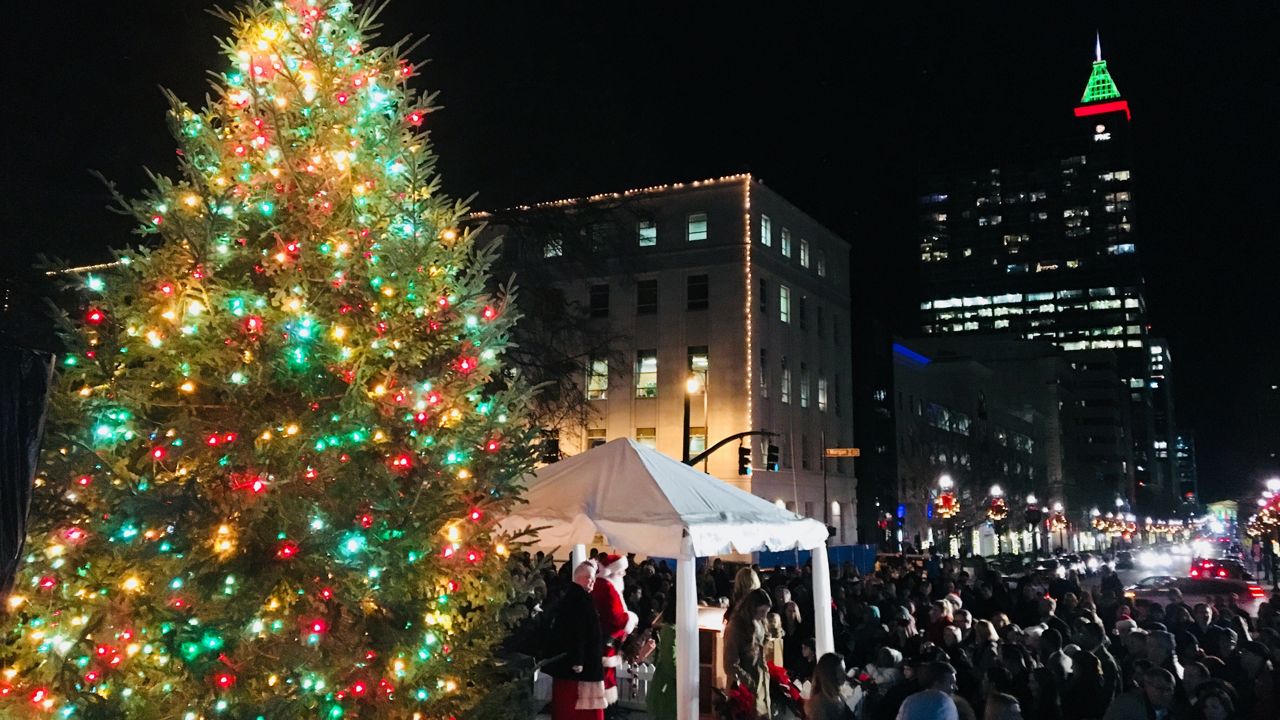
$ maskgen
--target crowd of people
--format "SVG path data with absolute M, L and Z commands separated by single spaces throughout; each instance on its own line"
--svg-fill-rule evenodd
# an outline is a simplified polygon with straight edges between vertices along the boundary
M 723 719 L 793 717 L 824 720 L 1257 720 L 1277 717 L 1277 655 L 1280 651 L 1280 591 L 1263 601 L 1254 617 L 1227 598 L 1191 605 L 1172 589 L 1163 602 L 1134 603 L 1109 567 L 1089 579 L 1070 572 L 1045 582 L 1033 575 L 1012 582 L 980 563 L 970 568 L 936 556 L 923 565 L 880 566 L 864 576 L 851 566 L 832 567 L 832 606 L 836 653 L 815 656 L 811 576 L 806 567 L 769 570 L 712 560 L 698 571 L 699 601 L 726 608 L 722 658 L 725 680 L 719 712 Z M 567 562 L 556 569 L 534 557 L 524 561 L 539 588 L 525 638 L 556 660 L 544 669 L 555 678 L 553 718 L 598 718 L 615 712 L 610 691 L 596 701 L 595 683 L 605 684 L 611 666 L 638 660 L 658 664 L 649 692 L 649 714 L 657 720 L 674 719 L 674 574 L 664 562 L 601 555 L 574 569 Z M 594 623 L 595 631 L 579 632 L 577 628 Z

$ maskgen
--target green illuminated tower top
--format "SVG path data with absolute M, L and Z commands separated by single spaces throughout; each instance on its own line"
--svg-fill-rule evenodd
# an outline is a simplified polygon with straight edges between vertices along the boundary
M 1119 99 L 1121 95 L 1108 70 L 1106 61 L 1102 57 L 1100 39 L 1100 35 L 1096 36 L 1095 55 L 1091 74 L 1081 100 L 1082 104 L 1094 103 Z

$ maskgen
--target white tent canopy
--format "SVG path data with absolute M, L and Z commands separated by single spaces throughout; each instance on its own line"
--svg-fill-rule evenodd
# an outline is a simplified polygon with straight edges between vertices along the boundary
M 619 439 L 543 468 L 526 480 L 525 502 L 502 521 L 502 528 L 515 533 L 528 527 L 541 528 L 536 545 L 547 548 L 589 545 L 599 533 L 613 549 L 677 559 L 677 639 L 678 719 L 692 720 L 698 716 L 697 607 L 694 558 L 720 554 L 812 549 L 816 642 L 818 655 L 835 650 L 830 613 L 830 585 L 826 551 L 827 529 L 822 522 L 806 519 L 629 439 Z

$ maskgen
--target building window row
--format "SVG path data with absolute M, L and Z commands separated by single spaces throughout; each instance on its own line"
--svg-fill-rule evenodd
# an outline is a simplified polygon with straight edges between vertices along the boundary
M 707 240 L 709 236 L 709 221 L 707 212 L 697 212 L 686 215 L 685 232 L 686 242 L 698 242 Z M 658 230 L 656 222 L 652 220 L 641 220 L 637 222 L 636 231 L 637 242 L 639 247 L 656 247 L 658 240 Z
M 812 249 L 808 239 L 800 238 L 798 244 L 799 261 L 802 268 L 807 269 L 815 267 L 818 276 L 825 278 L 827 274 L 827 266 L 825 254 L 821 249 Z M 768 215 L 760 214 L 760 244 L 766 247 L 773 247 L 773 224 L 771 219 Z M 783 226 L 780 230 L 779 242 L 781 254 L 785 258 L 793 258 L 793 243 L 791 230 Z

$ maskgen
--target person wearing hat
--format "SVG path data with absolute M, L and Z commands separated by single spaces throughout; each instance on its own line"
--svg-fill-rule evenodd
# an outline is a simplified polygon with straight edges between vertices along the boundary
M 618 698 L 617 681 L 617 670 L 622 661 L 620 649 L 627 636 L 637 625 L 637 615 L 628 611 L 622 595 L 623 580 L 628 563 L 626 557 L 613 554 L 599 554 L 595 560 L 599 568 L 598 578 L 591 592 L 591 596 L 597 612 L 604 641 L 602 660 L 605 697 L 609 705 L 616 703 Z

